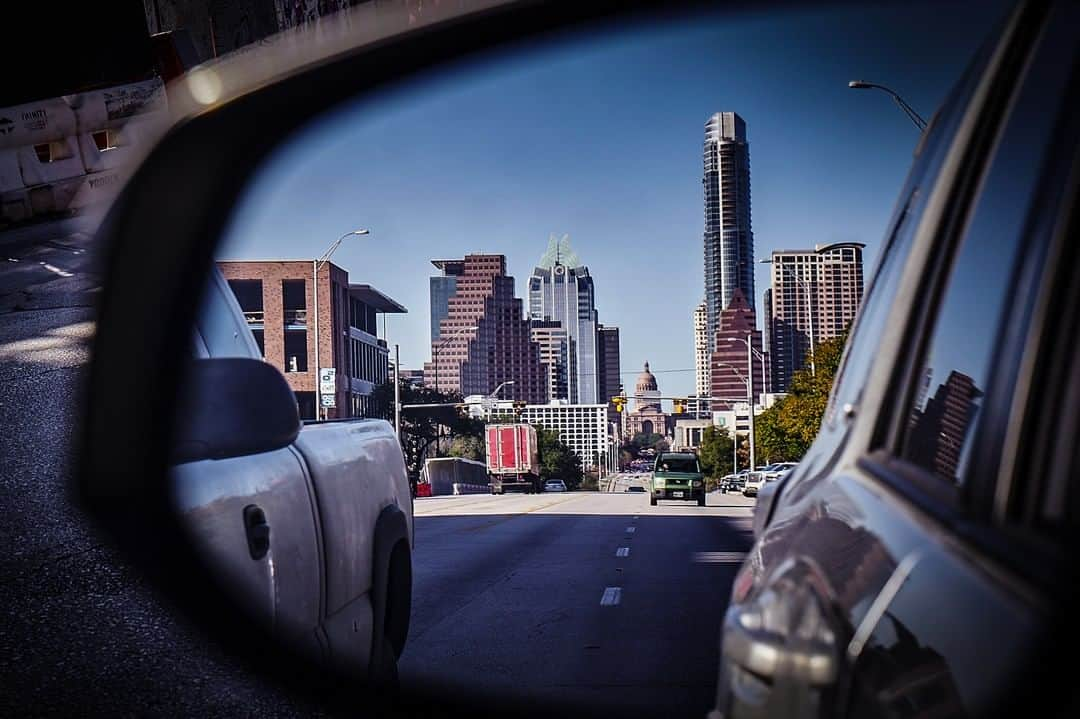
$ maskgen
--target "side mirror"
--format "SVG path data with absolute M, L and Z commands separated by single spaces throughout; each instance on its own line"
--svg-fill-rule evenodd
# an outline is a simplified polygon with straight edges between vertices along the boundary
M 286 380 L 276 368 L 262 361 L 248 358 L 195 359 L 191 364 L 179 403 L 172 458 L 174 464 L 206 459 L 218 459 L 270 451 L 287 446 L 297 438 L 301 424 L 294 396 Z

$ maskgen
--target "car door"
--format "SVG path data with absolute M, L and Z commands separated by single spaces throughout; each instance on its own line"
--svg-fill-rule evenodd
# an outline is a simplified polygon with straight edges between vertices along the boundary
M 1075 313 L 1075 291 L 1071 303 L 1062 301 L 1075 278 L 1076 256 L 1068 241 L 1080 146 L 1080 126 L 1075 111 L 1078 59 L 1075 28 L 1080 26 L 1080 7 L 1060 2 L 1041 21 L 997 138 L 956 245 L 944 245 L 938 261 L 949 269 L 938 289 L 934 320 L 929 323 L 879 450 L 865 464 L 870 473 L 899 492 L 913 505 L 911 530 L 916 539 L 857 628 L 845 651 L 854 668 L 847 715 L 854 718 L 917 716 L 1020 715 L 1028 706 L 1004 707 L 1000 699 L 1020 682 L 1046 687 L 1035 650 L 1044 638 L 1068 563 L 1049 526 L 1068 524 L 1066 499 L 1075 469 L 1071 448 L 1055 466 L 1045 461 L 1054 451 L 1032 452 L 1032 438 L 1048 438 L 1067 413 L 1048 397 L 1069 383 L 1036 369 L 1052 361 L 1076 370 L 1076 343 L 1061 343 L 1062 320 Z M 1053 498 L 1046 497 L 1050 484 L 1058 487 Z
M 974 597 L 971 571 L 961 572 L 960 556 L 940 554 L 950 534 L 938 522 L 950 492 L 929 492 L 926 485 L 897 487 L 877 471 L 883 441 L 879 426 L 896 416 L 897 397 L 919 384 L 911 371 L 934 313 L 951 255 L 941 256 L 961 235 L 972 194 L 985 177 L 986 159 L 997 144 L 1019 70 L 1025 64 L 1032 39 L 1044 25 L 1040 9 L 1027 7 L 1014 14 L 997 37 L 982 48 L 918 144 L 914 165 L 899 200 L 888 240 L 854 326 L 820 432 L 809 452 L 778 486 L 755 517 L 756 544 L 736 578 L 724 629 L 718 708 L 726 716 L 841 716 L 872 672 L 861 657 L 874 631 L 887 629 L 919 641 L 944 602 L 933 586 L 934 577 L 951 576 L 964 597 Z M 988 616 L 1008 614 L 1018 608 L 1003 597 L 997 607 L 986 607 Z M 1012 258 L 982 260 L 1001 263 L 1000 271 L 1010 273 Z M 1021 648 L 1009 636 L 1002 634 L 1005 650 Z M 898 612 L 914 596 L 919 610 Z M 985 321 L 1000 322 L 994 311 L 983 311 Z M 1017 637 L 1027 636 L 1028 627 L 1017 627 Z M 889 624 L 881 621 L 891 606 Z
M 170 473 L 172 499 L 193 542 L 228 589 L 277 633 L 313 655 L 323 653 L 316 633 L 322 605 L 321 551 L 310 476 L 297 448 L 290 446 L 269 452 L 233 457 L 192 461 L 174 465 Z M 218 272 L 212 271 L 194 333 L 196 358 L 243 357 L 262 358 L 233 294 Z

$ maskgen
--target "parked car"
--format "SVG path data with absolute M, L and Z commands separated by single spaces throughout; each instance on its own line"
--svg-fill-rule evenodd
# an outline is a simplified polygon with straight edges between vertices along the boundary
M 718 488 L 720 491 L 725 493 L 732 490 L 739 489 L 740 487 L 737 474 L 733 473 L 729 473 L 721 478 L 718 484 Z
M 798 463 L 792 462 L 780 462 L 769 465 L 767 469 L 764 472 L 765 481 L 775 481 L 796 467 Z
M 396 663 L 403 651 L 409 628 L 413 531 L 412 499 L 401 449 L 392 427 L 384 420 L 358 419 L 300 424 L 295 398 L 280 370 L 263 361 L 258 346 L 228 285 L 215 268 L 194 333 L 193 357 L 177 425 L 170 476 L 172 499 L 183 528 L 226 590 L 279 636 L 313 657 L 323 657 L 337 668 L 379 681 L 396 677 Z
M 554 480 L 547 480 L 544 485 L 544 492 L 563 492 L 568 491 L 566 486 L 563 480 L 556 479 Z
M 759 466 L 755 471 L 745 470 L 743 485 L 742 489 L 744 496 L 756 496 L 766 480 L 766 475 L 773 465 Z
M 1072 680 L 1070 670 L 1042 660 L 1050 650 L 1074 646 L 1075 610 L 1070 585 L 1076 581 L 1075 544 L 1079 503 L 1080 347 L 1074 340 L 1080 323 L 1078 179 L 1080 175 L 1080 124 L 1077 113 L 1080 5 L 1068 2 L 1024 2 L 982 48 L 924 130 L 835 377 L 818 436 L 796 469 L 761 490 L 754 513 L 755 544 L 736 577 L 724 623 L 715 716 L 844 716 L 850 719 L 902 715 L 1016 716 Z

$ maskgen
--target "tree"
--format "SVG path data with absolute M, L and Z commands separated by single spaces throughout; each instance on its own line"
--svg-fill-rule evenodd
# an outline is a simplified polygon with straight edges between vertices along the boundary
M 452 457 L 459 457 L 481 462 L 485 461 L 485 442 L 482 436 L 478 436 L 463 435 L 454 438 L 448 451 L 448 455 Z
M 582 463 L 580 457 L 567 445 L 561 440 L 558 430 L 550 430 L 538 425 L 534 425 L 537 433 L 540 465 L 540 475 L 542 480 L 555 479 L 562 479 L 568 488 L 572 490 L 579 487 L 583 479 Z
M 703 472 L 707 477 L 718 478 L 731 473 L 732 465 L 733 441 L 729 435 L 727 429 L 710 426 L 704 430 L 699 451 L 699 459 Z
M 822 423 L 828 400 L 848 336 L 846 331 L 841 335 L 825 341 L 818 345 L 813 356 L 816 373 L 807 368 L 797 371 L 792 377 L 790 393 L 756 418 L 756 448 L 759 454 L 771 461 L 798 461 L 803 456 L 815 439 Z
M 449 406 L 411 409 L 404 409 L 401 413 L 401 443 L 409 479 L 414 491 L 425 461 L 432 446 L 440 436 L 449 438 L 452 446 L 455 439 L 465 437 L 478 439 L 482 444 L 484 422 L 464 415 L 458 408 Z M 401 381 L 400 392 L 402 405 L 461 403 L 460 395 L 439 392 L 433 389 Z M 394 390 L 392 380 L 375 387 L 372 397 L 376 407 L 385 408 L 383 415 L 392 418 L 394 411 Z

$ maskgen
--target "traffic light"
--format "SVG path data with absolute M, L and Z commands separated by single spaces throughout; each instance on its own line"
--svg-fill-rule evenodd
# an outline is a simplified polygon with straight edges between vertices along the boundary
M 615 408 L 617 412 L 623 412 L 625 399 L 621 396 L 616 396 L 611 398 L 611 401 Z
M 685 412 L 686 399 L 673 399 L 673 414 L 681 414 Z

